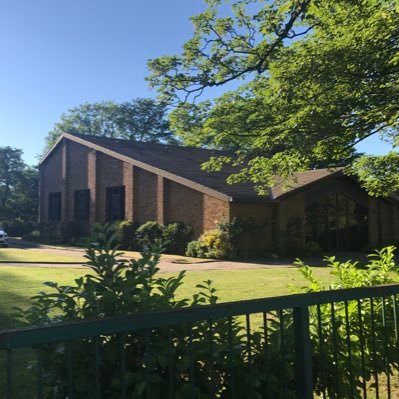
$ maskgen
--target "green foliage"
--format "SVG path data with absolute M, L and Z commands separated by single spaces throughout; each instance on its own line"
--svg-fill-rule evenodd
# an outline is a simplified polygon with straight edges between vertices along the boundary
M 72 377 L 75 398 L 90 398 L 95 396 L 95 369 L 93 359 L 96 345 L 100 348 L 101 358 L 100 377 L 103 397 L 116 398 L 121 396 L 121 387 L 124 382 L 130 398 L 164 398 L 172 375 L 174 380 L 175 398 L 188 398 L 192 388 L 198 398 L 208 398 L 213 395 L 223 398 L 230 397 L 231 389 L 226 383 L 232 366 L 241 379 L 235 390 L 238 397 L 245 397 L 249 389 L 254 393 L 254 398 L 261 398 L 261 392 L 265 390 L 265 380 L 269 367 L 259 361 L 263 354 L 261 333 L 253 333 L 252 364 L 248 365 L 248 350 L 243 329 L 236 320 L 222 320 L 204 321 L 148 330 L 143 330 L 118 336 L 112 335 L 48 345 L 40 349 L 43 371 L 43 393 L 45 397 L 61 398 L 68 396 L 68 380 Z M 154 245 L 142 254 L 142 258 L 137 260 L 117 260 L 118 252 L 113 248 L 112 226 L 108 225 L 97 231 L 106 244 L 87 249 L 86 256 L 91 273 L 76 279 L 73 285 L 60 285 L 54 282 L 44 283 L 52 292 L 42 292 L 32 298 L 32 306 L 25 311 L 18 310 L 20 316 L 31 324 L 49 324 L 159 310 L 176 309 L 186 306 L 196 306 L 216 303 L 218 298 L 210 280 L 197 285 L 198 292 L 191 298 L 176 299 L 176 291 L 183 282 L 184 272 L 168 278 L 157 275 L 157 266 L 162 248 Z M 277 376 L 271 382 L 273 398 L 282 398 Z M 121 353 L 124 354 L 126 372 L 122 381 L 121 377 Z M 209 331 L 211 324 L 213 337 L 211 349 Z M 190 377 L 194 373 L 195 377 L 194 385 L 190 386 Z M 68 362 L 74 365 L 69 376 Z M 272 363 L 275 368 L 280 362 L 276 358 Z
M 39 242 L 41 238 L 39 230 L 34 230 L 29 233 L 26 233 L 21 236 L 22 239 L 27 241 L 38 242 Z
M 40 237 L 40 241 L 45 243 L 52 244 L 62 244 L 63 240 L 60 234 L 58 233 L 57 224 L 56 222 L 50 222 L 48 223 L 42 223 L 39 225 Z
M 315 306 L 310 309 L 310 328 L 312 344 L 314 349 L 313 358 L 313 374 L 315 390 L 319 393 L 326 389 L 329 397 L 334 397 L 338 394 L 334 387 L 338 386 L 341 397 L 363 398 L 363 384 L 375 383 L 375 374 L 380 375 L 387 372 L 386 357 L 389 356 L 389 363 L 398 363 L 398 357 L 385 354 L 385 345 L 396 345 L 395 330 L 393 326 L 386 328 L 384 320 L 394 320 L 396 312 L 396 305 L 391 298 L 374 298 L 372 303 L 369 299 L 358 301 L 350 301 L 346 303 L 334 303 L 334 322 L 332 322 L 332 304 L 320 305 L 320 311 Z M 388 247 L 369 255 L 370 259 L 365 268 L 360 268 L 357 262 L 348 261 L 343 263 L 338 261 L 334 257 L 326 258 L 327 264 L 332 269 L 331 273 L 336 277 L 336 282 L 330 285 L 330 289 L 352 288 L 385 284 L 397 282 L 397 274 L 398 268 L 395 263 L 394 256 L 395 247 Z M 296 261 L 301 273 L 308 282 L 308 286 L 301 290 L 308 292 L 317 292 L 323 290 L 323 284 L 314 277 L 312 269 L 300 261 Z M 351 358 L 351 377 L 347 372 L 349 355 Z M 323 346 L 320 345 L 320 332 L 323 337 Z M 333 357 L 337 352 L 337 360 Z M 348 323 L 350 328 L 348 337 Z
M 114 222 L 113 227 L 115 236 L 115 240 L 121 249 L 125 249 L 132 250 L 136 248 L 136 240 L 135 236 L 138 226 L 134 221 L 127 220 L 120 221 Z
M 395 247 L 391 246 L 378 250 L 374 253 L 369 255 L 369 263 L 363 267 L 359 267 L 359 262 L 348 261 L 344 262 L 337 261 L 335 257 L 329 257 L 325 258 L 328 267 L 331 267 L 331 274 L 336 276 L 335 282 L 328 288 L 332 289 L 353 288 L 365 286 L 371 286 L 392 283 L 398 280 L 393 273 L 399 270 L 395 263 Z M 299 270 L 308 282 L 315 282 L 311 268 L 297 259 L 296 263 L 299 267 Z M 314 286 L 310 286 L 307 292 L 314 292 L 322 290 L 322 287 L 319 283 Z
M 365 1 L 355 2 L 350 0 L 328 1 L 294 1 L 232 0 L 225 2 L 208 0 L 205 12 L 193 17 L 194 35 L 183 46 L 182 55 L 164 56 L 149 61 L 150 75 L 148 79 L 151 85 L 157 88 L 162 99 L 179 105 L 171 116 L 172 127 L 184 142 L 191 145 L 233 149 L 236 154 L 224 158 L 222 163 L 235 163 L 239 171 L 230 177 L 229 182 L 248 180 L 254 183 L 261 194 L 268 194 L 268 187 L 276 185 L 276 175 L 290 185 L 295 173 L 314 166 L 346 165 L 353 160 L 355 144 L 369 137 L 382 134 L 393 146 L 398 144 L 398 122 L 399 68 L 397 23 L 399 16 L 398 0 Z M 384 157 L 378 162 L 386 174 L 382 181 L 390 181 L 389 185 L 380 184 L 378 189 L 368 183 L 364 186 L 376 194 L 381 188 L 384 195 L 399 189 L 397 162 L 390 155 L 388 162 L 393 161 L 393 168 L 383 167 Z M 212 103 L 208 101 L 191 105 L 189 100 L 198 98 L 205 89 L 239 82 L 245 78 L 245 84 L 235 90 L 226 93 Z M 220 168 L 220 160 L 212 160 L 207 167 L 213 169 Z M 366 163 L 362 179 L 366 176 L 370 162 Z
M 391 152 L 383 156 L 365 156 L 356 160 L 349 171 L 350 174 L 357 176 L 362 186 L 373 196 L 384 196 L 398 190 L 399 186 L 399 154 L 396 152 Z
M 163 237 L 163 226 L 154 221 L 149 221 L 139 227 L 136 232 L 136 241 L 139 248 L 142 249 L 148 247 L 158 241 L 161 241 Z
M 102 336 L 49 345 L 40 348 L 43 371 L 44 397 L 62 398 L 68 396 L 68 380 L 72 377 L 75 398 L 88 398 L 96 396 L 94 354 L 97 346 L 101 355 L 100 377 L 103 396 L 111 398 L 121 397 L 121 387 L 124 383 L 129 397 L 138 399 L 149 397 L 156 399 L 164 398 L 172 380 L 176 398 L 187 398 L 193 390 L 198 398 L 218 397 L 222 399 L 231 397 L 232 389 L 239 398 L 251 397 L 258 399 L 265 397 L 280 399 L 295 399 L 295 354 L 292 311 L 267 313 L 267 340 L 261 328 L 244 329 L 240 320 L 235 318 L 175 324 L 170 327 L 155 328 L 118 335 Z M 128 261 L 117 259 L 119 254 L 114 248 L 112 224 L 96 229 L 102 245 L 94 245 L 86 251 L 87 264 L 92 273 L 76 279 L 73 285 L 62 285 L 52 282 L 44 283 L 52 292 L 41 292 L 33 298 L 31 307 L 24 311 L 19 309 L 19 315 L 32 324 L 48 324 L 145 312 L 211 304 L 217 303 L 217 293 L 210 280 L 197 285 L 198 292 L 191 298 L 178 299 L 176 294 L 184 279 L 184 272 L 172 277 L 157 276 L 161 247 L 153 246 L 143 253 L 141 259 Z M 381 375 L 387 372 L 386 357 L 395 365 L 399 361 L 396 351 L 386 354 L 384 339 L 396 349 L 395 327 L 387 328 L 384 320 L 396 320 L 394 310 L 396 305 L 391 298 L 375 298 L 372 302 L 368 300 L 341 302 L 310 308 L 310 330 L 313 352 L 313 375 L 316 394 L 320 396 L 325 389 L 329 398 L 338 396 L 335 387 L 339 387 L 341 397 L 357 399 L 362 397 L 362 383 L 373 384 L 375 373 Z M 327 259 L 338 282 L 329 288 L 343 288 L 384 284 L 394 281 L 393 275 L 397 270 L 394 260 L 394 247 L 388 247 L 372 255 L 364 271 L 354 262 L 339 263 L 335 258 Z M 298 261 L 300 271 L 309 284 L 301 291 L 316 292 L 324 287 L 314 276 L 311 268 Z M 121 356 L 123 352 L 125 375 L 121 377 Z M 351 373 L 348 372 L 348 359 L 351 355 Z M 68 363 L 74 365 L 71 372 Z M 230 384 L 237 381 L 238 375 L 240 383 Z M 195 378 L 191 386 L 192 374 Z
M 229 254 L 233 252 L 233 247 L 229 241 L 227 235 L 219 229 L 215 229 L 204 232 L 198 239 L 200 246 L 204 249 L 204 254 L 206 258 L 217 259 L 221 259 L 228 258 Z
M 83 237 L 84 236 L 84 232 L 82 227 L 82 223 L 76 220 L 70 220 L 72 221 L 63 222 L 61 225 L 60 229 L 62 241 L 65 243 L 72 244 L 78 239 Z
M 0 225 L 6 228 L 10 235 L 20 235 L 27 233 L 35 228 L 37 223 L 38 212 L 39 174 L 37 168 L 26 166 L 22 159 L 22 150 L 9 147 L 0 147 Z
M 186 255 L 194 257 L 204 257 L 214 259 L 223 259 L 230 258 L 238 255 L 238 249 L 239 239 L 242 232 L 242 226 L 240 221 L 236 217 L 230 222 L 220 223 L 216 229 L 207 231 L 202 234 L 197 241 L 190 242 L 187 248 Z
M 313 241 L 307 241 L 305 244 L 305 254 L 309 256 L 317 256 L 322 254 L 323 250 L 322 248 L 317 242 Z
M 87 135 L 92 135 L 105 137 L 126 139 L 140 141 L 163 142 L 169 142 L 176 143 L 169 128 L 169 124 L 166 118 L 166 107 L 162 104 L 151 99 L 138 98 L 130 101 L 119 103 L 112 101 L 105 101 L 97 103 L 84 103 L 69 110 L 68 113 L 61 115 L 60 122 L 56 123 L 53 129 L 48 135 L 46 139 L 46 146 L 45 151 L 51 148 L 62 132 L 66 132 Z
M 165 244 L 165 252 L 167 253 L 184 255 L 186 247 L 193 235 L 193 230 L 192 226 L 180 222 L 168 224 L 163 227 L 162 238 Z
M 187 248 L 185 254 L 186 256 L 191 257 L 204 258 L 205 256 L 205 250 L 201 245 L 200 241 L 198 240 L 193 240 L 187 244 Z

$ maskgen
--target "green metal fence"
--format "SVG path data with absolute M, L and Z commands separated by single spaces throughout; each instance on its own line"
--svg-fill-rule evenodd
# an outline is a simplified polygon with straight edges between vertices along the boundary
M 399 284 L 293 295 L 131 315 L 119 317 L 4 331 L 0 333 L 0 350 L 3 355 L 0 392 L 2 398 L 243 398 L 398 398 L 399 325 L 397 303 Z

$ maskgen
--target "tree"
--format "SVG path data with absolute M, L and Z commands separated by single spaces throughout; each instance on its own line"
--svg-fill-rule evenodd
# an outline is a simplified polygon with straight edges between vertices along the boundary
M 192 18 L 195 29 L 193 37 L 185 44 L 182 55 L 162 57 L 149 61 L 150 75 L 148 79 L 151 85 L 157 87 L 163 100 L 177 103 L 177 108 L 171 118 L 173 127 L 185 142 L 214 147 L 232 147 L 236 152 L 235 157 L 225 157 L 221 160 L 211 159 L 206 166 L 218 170 L 224 163 L 233 162 L 240 168 L 240 172 L 230 177 L 229 181 L 252 180 L 260 193 L 267 193 L 267 187 L 274 184 L 276 175 L 288 180 L 295 172 L 307 169 L 312 165 L 352 158 L 355 144 L 373 135 L 382 135 L 394 145 L 398 143 L 399 102 L 399 57 L 398 0 L 331 1 L 291 0 L 276 0 L 272 2 L 257 0 L 230 1 L 233 10 L 229 16 L 221 16 L 221 0 L 207 0 L 208 7 L 205 12 Z M 228 92 L 211 103 L 192 104 L 190 99 L 194 99 L 208 88 L 226 84 L 237 79 L 246 79 L 238 90 Z M 390 186 L 365 185 L 372 195 L 386 195 L 399 189 L 399 182 L 392 178 Z M 356 162 L 352 169 L 360 175 L 364 163 Z M 393 165 L 388 172 L 399 173 L 398 166 Z
M 37 222 L 38 214 L 39 176 L 37 168 L 26 166 L 22 159 L 22 150 L 9 147 L 0 147 L 0 225 L 5 225 L 11 234 L 17 234 L 23 233 L 33 229 Z
M 173 135 L 169 128 L 169 124 L 166 118 L 166 107 L 162 104 L 151 99 L 138 98 L 133 100 L 120 103 L 112 101 L 107 101 L 96 103 L 85 103 L 69 110 L 68 113 L 62 115 L 59 122 L 55 124 L 54 128 L 48 135 L 46 139 L 46 149 L 49 149 L 56 141 L 62 132 L 66 132 L 87 135 L 93 135 L 114 138 L 119 138 L 132 140 L 158 142 L 174 142 Z
M 0 202 L 1 208 L 5 208 L 8 204 L 13 190 L 17 185 L 20 180 L 25 166 L 22 157 L 22 150 L 14 148 L 8 147 L 0 147 Z

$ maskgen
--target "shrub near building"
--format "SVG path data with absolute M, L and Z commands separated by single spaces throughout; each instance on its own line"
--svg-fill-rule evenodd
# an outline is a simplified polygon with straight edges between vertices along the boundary
M 117 221 L 110 225 L 114 235 L 115 242 L 120 249 L 131 250 L 136 250 L 143 251 L 156 242 L 162 242 L 164 252 L 172 254 L 179 254 L 184 255 L 188 243 L 192 237 L 193 229 L 191 225 L 187 225 L 181 222 L 177 222 L 164 225 L 160 224 L 155 221 L 148 221 L 142 225 L 130 220 Z M 102 224 L 94 224 L 92 227 L 91 237 L 89 238 L 89 242 L 96 240 L 100 237 L 99 231 L 104 228 Z
M 228 223 L 220 223 L 216 229 L 207 231 L 200 236 L 198 240 L 190 242 L 187 247 L 186 255 L 193 257 L 202 257 L 220 259 L 233 257 L 237 256 L 239 251 L 238 249 L 239 237 L 243 230 L 241 223 L 237 218 L 234 218 L 232 222 Z

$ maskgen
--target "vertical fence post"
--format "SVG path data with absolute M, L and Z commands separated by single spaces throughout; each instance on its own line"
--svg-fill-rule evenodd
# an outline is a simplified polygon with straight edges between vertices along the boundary
M 298 399 L 313 399 L 312 367 L 312 357 L 310 336 L 309 329 L 309 310 L 307 306 L 297 307 L 293 308 L 294 328 L 295 350 L 296 389 Z

